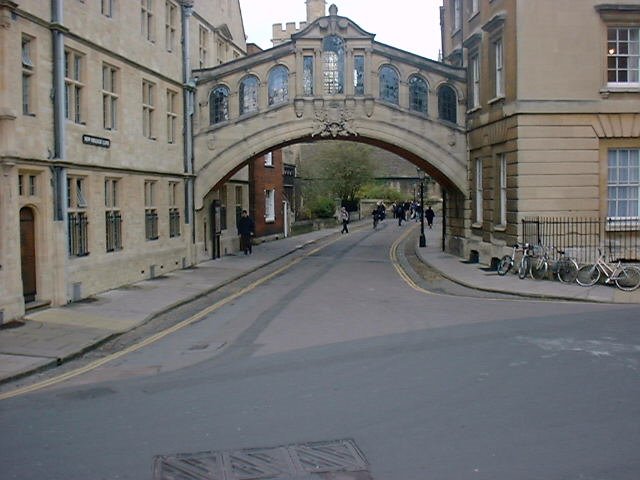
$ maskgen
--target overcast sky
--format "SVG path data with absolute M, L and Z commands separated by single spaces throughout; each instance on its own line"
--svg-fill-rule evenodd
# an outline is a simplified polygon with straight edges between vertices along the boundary
M 366 31 L 376 35 L 374 40 L 435 60 L 439 58 L 440 42 L 439 8 L 442 4 L 442 0 L 395 0 L 388 2 L 369 0 L 327 0 L 327 15 L 330 4 L 335 3 L 338 8 L 338 15 L 348 17 Z M 301 22 L 306 20 L 306 0 L 240 0 L 247 42 L 255 43 L 263 49 L 271 48 L 272 28 L 273 23 Z

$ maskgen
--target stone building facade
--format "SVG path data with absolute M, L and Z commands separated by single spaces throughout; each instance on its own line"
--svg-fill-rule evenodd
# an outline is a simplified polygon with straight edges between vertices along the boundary
M 560 2 L 553 0 L 444 0 L 441 10 L 443 62 L 467 68 L 467 124 L 469 156 L 469 198 L 466 203 L 465 244 L 458 245 L 461 255 L 475 249 L 485 261 L 501 256 L 506 247 L 520 238 L 522 219 L 533 216 L 618 218 L 630 220 L 638 228 L 639 215 L 640 87 L 639 55 L 640 5 L 636 0 L 621 0 L 605 3 L 595 0 Z
M 246 44 L 238 0 L 149 0 L 144 2 L 61 0 L 0 0 L 0 323 L 23 315 L 26 305 L 60 305 L 129 283 L 149 278 L 195 263 L 202 255 L 194 248 L 193 169 L 194 155 L 191 136 L 195 123 L 191 69 L 220 64 L 246 54 Z M 235 177 L 242 184 L 243 203 L 247 205 L 246 169 Z

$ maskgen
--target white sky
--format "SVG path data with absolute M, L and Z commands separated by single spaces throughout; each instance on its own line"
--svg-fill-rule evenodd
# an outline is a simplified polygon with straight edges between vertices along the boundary
M 437 61 L 440 48 L 440 35 L 439 8 L 442 4 L 442 0 L 395 0 L 388 2 L 369 0 L 327 0 L 327 15 L 332 2 L 338 7 L 338 15 L 348 17 L 364 30 L 375 35 L 375 40 Z M 306 21 L 306 0 L 240 0 L 247 42 L 254 43 L 264 49 L 271 48 L 272 27 L 274 23 L 296 22 L 297 27 L 300 21 Z

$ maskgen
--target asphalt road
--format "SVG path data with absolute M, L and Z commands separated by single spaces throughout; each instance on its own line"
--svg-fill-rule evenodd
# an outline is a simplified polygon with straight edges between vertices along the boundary
M 290 269 L 184 329 L 78 377 L 45 390 L 0 402 L 0 479 L 151 479 L 154 458 L 199 452 L 239 452 L 254 449 L 350 439 L 367 461 L 367 477 L 376 480 L 574 480 L 637 480 L 640 476 L 640 307 L 479 297 L 427 276 L 422 287 L 434 286 L 432 294 L 411 289 L 396 272 L 388 251 L 403 230 L 388 221 L 378 231 L 355 231 L 307 257 L 300 257 Z M 246 473 L 243 478 L 291 478 Z

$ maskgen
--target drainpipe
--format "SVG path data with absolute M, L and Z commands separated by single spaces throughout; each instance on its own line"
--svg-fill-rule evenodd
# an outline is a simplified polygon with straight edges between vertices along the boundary
M 53 48 L 53 70 L 52 87 L 53 107 L 54 143 L 53 160 L 64 160 L 66 156 L 65 151 L 65 121 L 64 98 L 65 94 L 64 45 L 65 34 L 68 30 L 63 25 L 63 0 L 51 0 L 51 6 L 52 20 L 51 25 Z M 54 165 L 53 170 L 54 194 L 54 221 L 66 221 L 67 194 L 66 181 L 66 168 Z
M 195 91 L 195 82 L 191 75 L 189 34 L 190 24 L 189 20 L 192 14 L 193 6 L 193 0 L 182 0 L 181 5 L 182 39 L 183 79 L 183 108 L 184 136 L 183 140 L 184 146 L 184 172 L 190 175 L 186 182 L 185 197 L 185 222 L 191 225 L 192 239 L 192 243 L 195 244 L 195 222 L 194 199 L 194 179 L 193 128 L 194 101 Z

